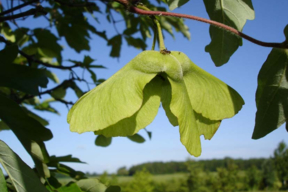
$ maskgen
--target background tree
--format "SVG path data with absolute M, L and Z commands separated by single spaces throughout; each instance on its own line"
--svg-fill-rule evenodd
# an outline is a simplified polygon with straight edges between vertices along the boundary
M 274 158 L 275 168 L 277 171 L 278 177 L 281 182 L 283 190 L 284 189 L 288 189 L 287 182 L 288 184 L 288 148 L 286 144 L 282 141 L 278 146 L 276 150 L 275 148 L 274 154 Z

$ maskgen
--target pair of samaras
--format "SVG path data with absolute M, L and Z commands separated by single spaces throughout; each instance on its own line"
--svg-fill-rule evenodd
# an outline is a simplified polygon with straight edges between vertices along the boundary
M 200 135 L 204 135 L 205 139 L 211 139 L 217 130 L 220 124 L 222 119 L 229 118 L 235 115 L 241 108 L 244 102 L 240 95 L 233 89 L 220 80 L 195 65 L 184 53 L 173 51 L 169 54 L 162 54 L 156 51 L 144 51 L 138 55 L 125 66 L 110 78 L 103 83 L 87 93 L 79 99 L 69 112 L 68 117 L 68 121 L 71 131 L 81 133 L 91 131 L 98 135 L 103 135 L 107 137 L 122 136 L 131 136 L 151 123 L 155 117 L 161 103 L 171 124 L 175 126 L 179 125 L 180 138 L 182 143 L 190 154 L 198 157 L 201 153 Z

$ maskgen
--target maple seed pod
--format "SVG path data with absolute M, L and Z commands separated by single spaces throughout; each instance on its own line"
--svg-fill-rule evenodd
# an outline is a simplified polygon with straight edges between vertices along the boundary
M 144 51 L 138 55 L 120 70 L 107 80 L 81 97 L 69 111 L 67 120 L 70 125 L 70 131 L 81 133 L 91 131 L 98 135 L 104 135 L 105 137 L 124 136 L 131 136 L 151 123 L 154 119 L 158 111 L 161 101 L 163 107 L 170 122 L 174 126 L 179 125 L 180 138 L 182 143 L 190 154 L 198 157 L 201 153 L 200 135 L 204 135 L 205 139 L 211 139 L 217 130 L 222 119 L 229 118 L 233 116 L 241 109 L 244 102 L 240 95 L 233 89 L 220 80 L 195 65 L 184 53 L 173 51 L 169 54 L 162 54 L 157 51 Z

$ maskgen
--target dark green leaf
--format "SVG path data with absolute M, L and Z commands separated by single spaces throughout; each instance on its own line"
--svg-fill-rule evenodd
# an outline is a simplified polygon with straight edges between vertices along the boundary
M 144 143 L 145 141 L 145 139 L 140 135 L 136 133 L 137 134 L 131 135 L 133 136 L 128 136 L 127 138 L 134 142 L 140 143 Z
M 73 155 L 68 155 L 66 156 L 62 156 L 58 157 L 54 156 L 50 156 L 49 162 L 48 166 L 49 164 L 49 166 L 54 165 L 54 167 L 57 163 L 62 162 L 67 162 L 82 163 L 86 163 L 81 161 L 77 158 L 71 156 Z
M 17 191 L 17 192 L 38 191 L 44 192 L 48 191 L 42 184 L 39 179 L 31 168 L 22 161 L 17 154 L 16 154 L 2 141 L 0 141 L 0 161 L 2 165 L 8 174 L 12 181 Z
M 85 56 L 84 59 L 83 63 L 85 67 L 86 65 L 87 67 L 95 60 L 93 59 L 89 56 Z
M 239 0 L 235 1 L 227 0 L 204 0 L 205 6 L 206 6 L 206 10 L 211 20 L 217 21 L 232 27 L 242 32 L 242 30 L 247 20 L 253 20 L 255 16 L 254 11 L 251 0 Z M 233 54 L 238 48 L 238 47 L 242 45 L 242 39 L 235 35 L 222 29 L 216 27 L 211 25 L 210 28 L 211 43 L 206 46 L 205 50 L 210 53 L 212 59 L 216 66 L 220 66 L 228 62 L 230 58 Z
M 112 141 L 112 137 L 106 137 L 102 135 L 98 135 L 95 141 L 95 143 L 97 146 L 106 147 L 110 145 Z
M 76 171 L 70 167 L 62 164 L 58 163 L 56 166 L 52 165 L 49 164 L 49 166 L 55 167 L 57 172 L 64 175 L 69 176 L 74 179 L 78 180 L 83 179 L 87 178 L 86 177 L 84 173 L 80 171 Z
M 56 74 L 48 70 L 46 70 L 46 76 L 54 82 L 57 83 L 59 83 L 59 80 Z
M 150 140 L 151 140 L 152 136 L 152 132 L 146 130 L 146 127 L 144 130 L 146 131 Z
M 28 67 L 14 64 L 10 64 L 8 65 L 0 65 L 0 86 L 8 87 L 16 89 L 30 94 L 35 95 L 39 94 L 38 86 L 45 87 L 47 86 L 48 80 L 46 76 L 46 70 L 33 68 Z
M 10 45 L 6 45 L 4 49 L 0 51 L 0 55 L 1 61 L 0 66 L 3 65 L 9 65 L 13 63 L 13 62 L 16 58 L 18 54 L 18 46 L 16 44 L 12 44 Z
M 52 99 L 51 101 L 49 100 L 50 101 L 45 101 L 41 103 L 34 106 L 34 110 L 35 109 L 42 111 L 45 111 L 55 113 L 59 115 L 59 113 L 55 108 L 51 107 L 49 103 L 52 102 Z M 54 101 L 55 101 L 54 99 L 53 102 Z
M 0 169 L 0 191 L 3 192 L 8 192 L 5 178 L 1 168 Z
M 100 183 L 98 179 L 92 178 L 90 179 L 84 179 L 77 181 L 77 185 L 79 186 L 82 191 L 87 192 L 105 192 L 106 188 L 106 186 L 104 184 Z
M 130 45 L 138 49 L 140 49 L 145 50 L 147 46 L 143 40 L 139 38 L 136 38 L 136 39 L 130 36 L 126 37 L 125 38 L 127 42 L 129 46 Z
M 112 51 L 111 49 L 110 56 L 113 57 L 120 57 L 120 53 L 122 42 L 122 37 L 121 35 L 117 35 L 115 36 L 109 40 L 108 41 L 107 45 L 110 46 L 112 46 Z
M 168 6 L 169 4 L 169 9 L 171 10 L 175 10 L 174 9 L 183 5 L 189 1 L 190 0 L 167 0 Z
M 57 189 L 58 188 L 62 186 L 62 184 L 58 181 L 56 177 L 52 176 L 51 176 L 47 179 L 49 183 L 49 186 L 53 186 L 52 187 Z
M 87 69 L 90 74 L 91 74 L 91 78 L 95 84 L 97 81 L 97 77 L 95 73 L 90 69 Z
M 105 192 L 121 192 L 121 188 L 118 186 L 109 186 L 106 190 Z
M 78 86 L 75 82 L 71 82 L 70 85 L 71 89 L 73 89 L 77 97 L 80 98 L 84 93 Z
M 10 130 L 9 126 L 4 122 L 0 120 L 0 131 L 6 130 Z
M 12 130 L 14 132 L 18 132 L 22 135 L 32 139 L 35 141 L 44 141 L 49 140 L 53 137 L 51 131 L 47 129 L 39 122 L 33 118 L 27 115 L 27 114 L 17 103 L 1 94 L 0 95 L 0 119 L 6 123 Z
M 27 32 L 30 30 L 27 28 L 17 28 L 14 32 L 16 38 L 16 42 L 20 47 L 24 45 L 29 39 L 30 38 L 27 34 Z
M 288 49 L 278 49 L 274 48 L 269 55 L 267 59 L 263 65 L 259 73 L 258 78 L 258 86 L 256 94 L 256 103 L 257 107 L 256 118 L 256 122 L 252 138 L 257 139 L 263 137 L 279 127 L 285 122 L 287 121 L 288 115 L 288 74 L 287 70 L 288 64 Z
M 76 183 L 70 183 L 66 186 L 64 186 L 56 190 L 59 192 L 82 192 L 82 191 L 78 186 Z
M 41 125 L 45 126 L 49 125 L 49 122 L 36 114 L 26 108 L 22 107 L 22 108 L 26 113 L 26 114 L 36 120 L 40 123 L 41 123 Z

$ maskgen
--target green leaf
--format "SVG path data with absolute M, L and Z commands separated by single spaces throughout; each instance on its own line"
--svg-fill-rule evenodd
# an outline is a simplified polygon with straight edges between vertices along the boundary
M 12 42 L 15 42 L 15 35 L 14 35 L 12 30 L 7 22 L 2 22 L 4 23 L 0 23 L 0 28 L 1 34 L 3 34 L 6 39 Z
M 59 116 L 59 113 L 55 108 L 51 107 L 49 103 L 54 101 L 56 100 L 48 100 L 46 101 L 45 101 L 41 103 L 34 106 L 34 109 L 42 111 L 45 111 L 58 114 Z
M 139 38 L 134 38 L 130 36 L 126 37 L 125 38 L 127 42 L 129 46 L 130 45 L 138 49 L 140 49 L 145 50 L 147 46 L 143 40 Z
M 1 64 L 0 65 L 9 65 L 13 63 L 13 62 L 16 58 L 18 54 L 18 46 L 16 44 L 12 44 L 10 45 L 6 45 L 4 49 L 0 51 Z
M 5 178 L 1 168 L 0 169 L 0 191 L 3 192 L 8 192 Z
M 24 45 L 30 38 L 27 34 L 29 30 L 28 28 L 23 28 L 24 27 L 20 28 L 17 28 L 14 32 L 16 38 L 16 42 L 20 47 Z
M 86 177 L 84 173 L 80 171 L 76 171 L 70 167 L 63 164 L 57 163 L 56 165 L 52 164 L 49 164 L 49 166 L 55 167 L 57 172 L 58 173 L 68 176 L 76 180 L 86 179 Z
M 36 114 L 26 108 L 23 107 L 22 109 L 26 112 L 26 114 L 36 120 L 40 123 L 41 123 L 41 125 L 45 126 L 49 125 L 49 122 Z
M 4 122 L 0 120 L 0 131 L 6 130 L 10 130 L 9 126 Z
M 46 70 L 46 76 L 54 82 L 57 83 L 59 83 L 59 80 L 56 74 L 48 70 Z
M 47 87 L 48 80 L 46 76 L 46 70 L 41 69 L 37 69 L 19 65 L 14 64 L 11 64 L 7 65 L 0 65 L 0 86 L 8 87 L 16 89 L 30 94 L 35 95 L 39 94 L 38 86 L 44 87 Z
M 112 46 L 112 48 L 110 54 L 111 57 L 120 57 L 120 53 L 122 42 L 122 37 L 121 35 L 117 35 L 115 36 L 109 40 L 108 40 L 107 44 L 108 46 Z
M 98 179 L 92 178 L 90 179 L 84 179 L 77 181 L 77 184 L 82 191 L 85 192 L 105 192 L 106 188 L 107 188 L 104 184 L 100 183 Z
M 269 55 L 267 59 L 263 65 L 259 73 L 258 78 L 258 86 L 256 94 L 256 103 L 257 107 L 256 118 L 256 122 L 252 138 L 257 139 L 263 137 L 276 129 L 280 126 L 287 121 L 288 115 L 288 104 L 287 100 L 288 96 L 288 75 L 287 71 L 288 63 L 288 49 L 280 49 L 274 48 Z
M 58 43 L 57 44 L 58 38 L 48 30 L 44 29 L 43 29 L 38 28 L 34 29 L 34 34 L 38 41 L 37 44 L 39 52 L 42 56 L 52 58 L 57 58 L 58 63 L 62 63 L 62 58 L 61 54 L 62 48 Z
M 167 0 L 168 6 L 169 4 L 169 9 L 171 10 L 175 10 L 174 9 L 183 5 L 189 1 L 190 0 Z
M 81 161 L 80 160 L 80 159 L 73 157 L 71 156 L 73 155 L 69 155 L 57 157 L 53 155 L 54 156 L 50 156 L 49 161 L 49 166 L 53 166 L 51 165 L 55 166 L 58 165 L 56 164 L 60 162 L 79 163 L 86 163 Z
M 44 191 L 42 192 L 48 191 L 42 184 L 39 179 L 31 168 L 22 161 L 19 156 L 12 151 L 4 142 L 0 140 L 0 161 L 2 165 L 8 174 L 12 181 L 17 191 L 17 192 L 38 191 Z
M 112 141 L 112 137 L 106 137 L 102 135 L 98 135 L 95 141 L 95 145 L 103 147 L 106 147 L 110 145 Z
M 59 192 L 83 192 L 76 183 L 70 183 L 66 186 L 64 186 L 56 190 Z
M 39 122 L 33 118 L 27 115 L 27 114 L 17 103 L 1 94 L 0 95 L 0 119 L 6 123 L 13 131 L 14 132 L 18 132 L 24 136 L 26 135 L 27 137 L 31 138 L 35 141 L 45 141 L 49 140 L 53 137 L 51 131 L 47 129 Z
M 243 31 L 242 30 L 247 20 L 253 20 L 255 17 L 255 15 L 251 0 L 240 0 L 236 1 L 226 0 L 204 0 L 205 6 L 206 6 L 206 10 L 211 20 L 214 20 L 232 27 L 239 31 Z M 205 50 L 210 53 L 212 59 L 216 66 L 220 66 L 228 62 L 233 53 L 238 49 L 238 47 L 242 45 L 242 39 L 239 37 L 224 30 L 211 25 L 210 28 L 211 43 L 206 46 Z
M 121 188 L 118 186 L 109 186 L 106 190 L 105 192 L 121 192 Z
M 134 142 L 140 143 L 144 143 L 145 141 L 145 139 L 140 135 L 136 133 L 137 134 L 131 135 L 133 136 L 128 136 L 127 138 Z

